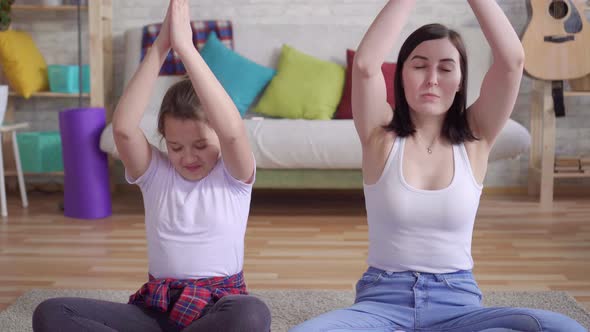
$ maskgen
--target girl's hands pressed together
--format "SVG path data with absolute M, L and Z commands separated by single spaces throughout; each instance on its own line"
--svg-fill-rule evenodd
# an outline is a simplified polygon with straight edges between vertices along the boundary
M 190 9 L 188 0 L 171 0 L 170 5 L 170 39 L 172 48 L 182 57 L 195 49 L 193 42 L 192 30 L 190 23 Z

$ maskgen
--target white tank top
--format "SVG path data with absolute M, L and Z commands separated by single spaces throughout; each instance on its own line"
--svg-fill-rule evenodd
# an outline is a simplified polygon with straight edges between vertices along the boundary
M 405 180 L 403 176 L 402 160 L 404 153 L 405 138 L 398 137 L 395 140 L 381 176 L 375 184 L 369 185 L 365 184 L 364 189 L 369 230 L 369 250 L 367 262 L 370 266 L 389 271 L 412 271 L 432 273 L 445 273 L 472 269 L 471 245 L 473 226 L 483 187 L 474 178 L 464 144 L 453 145 L 454 175 L 448 187 L 438 190 L 422 190 L 411 187 Z

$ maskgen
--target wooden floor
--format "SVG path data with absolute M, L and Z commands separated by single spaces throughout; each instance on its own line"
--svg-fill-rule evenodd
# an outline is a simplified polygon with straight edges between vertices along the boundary
M 30 208 L 23 210 L 16 194 L 9 196 L 9 217 L 0 222 L 0 311 L 29 289 L 38 288 L 137 289 L 146 279 L 146 247 L 141 198 L 135 192 L 114 196 L 114 216 L 98 221 L 65 219 L 58 207 L 62 194 L 30 193 Z M 319 193 L 260 192 L 254 196 L 246 239 L 245 272 L 250 289 L 290 288 L 350 289 L 366 267 L 367 231 L 363 202 L 360 193 L 323 192 Z M 527 197 L 490 197 L 483 198 L 477 218 L 473 242 L 474 272 L 483 290 L 566 290 L 590 310 L 590 197 L 557 200 L 553 212 L 543 212 Z

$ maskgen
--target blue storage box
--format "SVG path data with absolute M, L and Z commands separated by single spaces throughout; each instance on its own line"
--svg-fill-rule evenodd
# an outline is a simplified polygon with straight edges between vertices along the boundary
M 60 172 L 64 171 L 62 152 L 61 137 L 59 132 L 22 132 L 17 134 L 17 139 L 23 172 L 35 173 Z
M 50 92 L 67 93 L 73 93 L 71 94 L 79 93 L 79 67 L 76 65 L 50 65 L 47 67 Z M 90 93 L 90 70 L 89 65 L 82 65 L 82 93 Z

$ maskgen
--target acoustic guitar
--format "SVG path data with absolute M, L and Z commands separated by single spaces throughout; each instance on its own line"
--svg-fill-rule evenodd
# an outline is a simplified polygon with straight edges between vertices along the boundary
M 524 68 L 526 73 L 535 78 L 543 80 L 562 80 L 578 78 L 590 73 L 590 26 L 584 12 L 584 0 L 528 0 L 527 5 L 529 21 L 521 40 L 526 56 Z
M 587 21 L 584 10 L 584 4 L 582 0 L 527 0 L 527 6 L 529 22 L 521 39 L 526 55 L 524 69 L 527 74 L 538 79 L 552 81 L 552 93 L 555 116 L 560 117 L 565 116 L 565 109 L 563 93 L 563 80 L 582 77 L 590 73 L 590 25 Z

